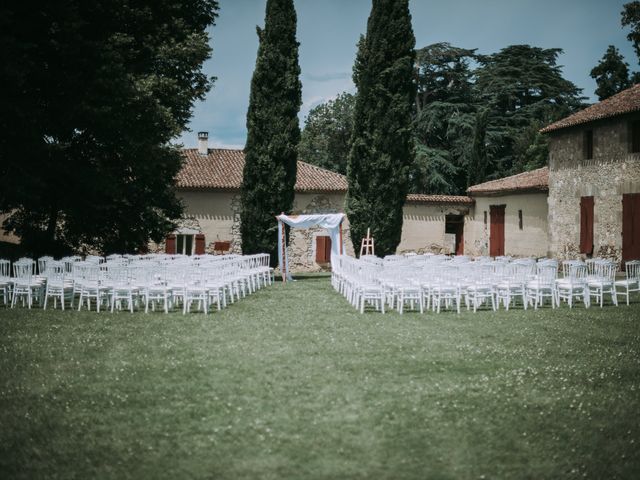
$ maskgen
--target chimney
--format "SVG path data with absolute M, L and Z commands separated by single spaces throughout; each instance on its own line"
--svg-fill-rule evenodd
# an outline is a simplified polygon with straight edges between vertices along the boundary
M 208 155 L 208 132 L 198 132 L 198 153 L 201 155 Z

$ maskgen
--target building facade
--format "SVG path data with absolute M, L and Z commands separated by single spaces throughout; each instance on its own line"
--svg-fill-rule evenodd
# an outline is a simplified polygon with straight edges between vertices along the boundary
M 472 215 L 465 227 L 465 250 L 468 255 L 480 256 L 546 257 L 548 253 L 548 206 L 547 202 L 549 175 L 548 167 L 539 169 L 487 182 L 470 187 L 467 192 L 475 201 Z
M 552 256 L 560 258 L 575 258 L 579 256 L 611 258 L 619 262 L 640 258 L 640 84 L 549 126 L 541 131 L 549 135 L 550 143 L 549 168 L 549 249 Z

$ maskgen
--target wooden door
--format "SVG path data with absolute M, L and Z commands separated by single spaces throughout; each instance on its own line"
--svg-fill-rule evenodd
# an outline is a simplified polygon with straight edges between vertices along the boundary
M 505 205 L 490 205 L 490 237 L 489 242 L 490 252 L 490 256 L 500 256 L 504 255 L 505 239 L 505 231 L 504 227 L 505 213 Z
M 587 197 L 581 197 L 580 202 L 580 252 L 589 255 L 593 255 L 594 207 L 594 196 L 589 196 Z
M 331 254 L 331 238 L 328 236 L 316 236 L 316 263 L 324 264 L 330 262 Z
M 623 262 L 636 259 L 640 259 L 640 193 L 633 194 L 623 194 L 623 212 L 622 241 L 623 245 L 622 250 L 622 256 Z
M 455 244 L 454 251 L 456 255 L 464 255 L 464 216 L 460 215 L 446 215 L 445 222 L 445 233 L 455 235 Z

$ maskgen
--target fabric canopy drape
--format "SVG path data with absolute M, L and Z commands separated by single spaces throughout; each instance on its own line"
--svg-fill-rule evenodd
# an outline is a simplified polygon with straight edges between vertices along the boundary
M 346 214 L 339 213 L 337 214 L 319 214 L 290 216 L 282 214 L 276 217 L 278 221 L 278 254 L 279 266 L 283 276 L 284 281 L 292 279 L 290 277 L 287 250 L 283 223 L 291 227 L 306 228 L 317 226 L 328 230 L 331 240 L 331 257 L 341 254 L 344 250 L 344 244 L 341 226 Z

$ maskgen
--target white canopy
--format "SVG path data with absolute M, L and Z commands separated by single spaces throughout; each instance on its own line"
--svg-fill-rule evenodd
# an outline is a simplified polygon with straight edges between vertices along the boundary
M 278 256 L 280 269 L 282 273 L 284 281 L 292 279 L 289 272 L 288 258 L 283 223 L 292 227 L 307 228 L 317 226 L 328 230 L 331 240 L 331 256 L 341 254 L 344 250 L 344 244 L 342 236 L 342 223 L 346 214 L 339 213 L 337 214 L 323 214 L 301 215 L 288 216 L 283 214 L 276 217 L 278 220 Z

